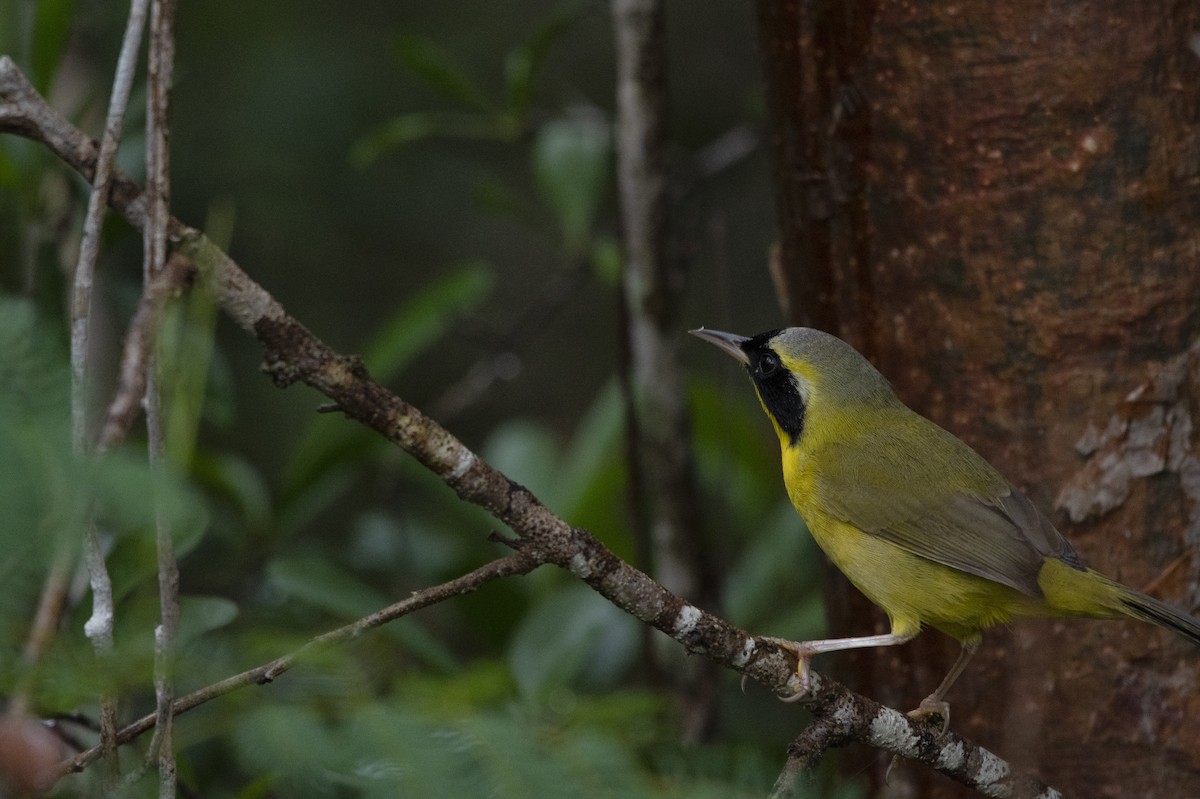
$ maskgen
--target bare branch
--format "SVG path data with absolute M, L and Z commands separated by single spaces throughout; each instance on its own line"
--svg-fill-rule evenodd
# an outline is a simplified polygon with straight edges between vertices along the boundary
M 691 537 L 698 530 L 686 432 L 687 422 L 674 323 L 683 278 L 669 257 L 667 183 L 663 160 L 665 117 L 665 49 L 664 10 L 661 0 L 613 0 L 612 12 L 617 54 L 616 149 L 624 263 L 622 275 L 626 345 L 625 387 L 629 401 L 633 493 L 637 504 L 644 565 L 670 589 L 693 597 L 702 594 L 698 553 L 703 551 Z
M 145 393 L 146 365 L 151 346 L 167 303 L 181 290 L 194 274 L 187 260 L 181 257 L 172 257 L 162 271 L 144 288 L 127 330 L 121 356 L 117 386 L 98 439 L 98 450 L 102 452 L 117 446 L 125 439 L 141 406 Z
M 93 275 L 98 255 L 102 223 L 108 204 L 111 173 L 121 135 L 136 68 L 136 61 L 146 17 L 147 0 L 134 0 L 131 6 L 116 72 L 86 215 L 79 259 L 74 276 L 71 309 L 72 430 L 76 451 L 85 452 L 91 445 L 87 422 L 88 368 Z M 94 525 L 86 519 L 83 534 L 85 561 L 89 571 L 93 597 L 93 613 L 84 630 L 92 642 L 102 666 L 112 655 L 114 614 L 111 583 Z M 101 697 L 101 738 L 115 773 L 119 767 L 116 761 L 116 697 L 107 693 Z M 46 584 L 61 591 L 66 582 L 52 570 Z M 61 566 L 65 561 L 56 557 L 53 567 Z
M 23 672 L 8 703 L 7 714 L 15 718 L 25 716 L 29 711 L 29 700 L 33 687 L 36 666 L 54 640 L 66 601 L 72 571 L 77 555 L 75 548 L 60 544 L 55 551 L 39 596 L 38 605 L 22 653 Z
M 706 560 L 690 447 L 689 422 L 679 354 L 679 309 L 686 276 L 683 260 L 672 253 L 670 244 L 668 182 L 664 159 L 666 119 L 666 56 L 663 0 L 612 0 L 612 14 L 617 55 L 616 154 L 624 260 L 622 275 L 625 351 L 622 374 L 627 406 L 631 492 L 635 503 L 640 562 L 666 587 L 705 605 L 715 604 L 718 587 Z M 659 671 L 672 675 L 690 697 L 685 728 L 693 739 L 707 726 L 713 702 L 695 700 L 713 695 L 716 671 L 704 663 L 679 664 L 655 651 Z
M 170 218 L 169 135 L 169 103 L 174 57 L 175 0 L 153 0 L 151 7 L 151 30 L 148 50 L 147 133 L 146 153 L 148 222 L 143 231 L 144 249 L 143 281 L 147 291 L 165 269 L 167 257 L 167 229 Z M 154 679 L 156 699 L 155 733 L 147 753 L 146 766 L 157 758 L 160 798 L 171 799 L 176 795 L 176 765 L 173 734 L 173 705 L 175 686 L 172 675 L 179 618 L 179 573 L 170 523 L 159 507 L 156 511 L 155 533 L 161 621 L 155 631 Z M 149 350 L 145 379 L 145 402 L 149 457 L 153 468 L 162 469 L 166 456 L 166 445 L 159 375 L 165 364 L 161 364 L 154 350 Z
M 805 794 L 800 789 L 803 780 L 811 775 L 820 760 L 828 750 L 854 742 L 862 743 L 926 765 L 986 796 L 1001 799 L 1061 799 L 1061 794 L 1033 776 L 1013 771 L 1009 764 L 986 749 L 949 731 L 939 732 L 917 723 L 907 715 L 840 687 L 834 692 L 820 692 L 808 705 L 815 719 L 789 746 L 787 761 L 770 795 L 774 799 Z
M 498 559 L 462 576 L 438 585 L 415 592 L 409 597 L 361 619 L 313 638 L 297 650 L 254 668 L 212 684 L 174 700 L 172 707 L 172 715 L 179 715 L 240 688 L 269 683 L 293 667 L 298 661 L 316 652 L 357 638 L 367 631 L 453 597 L 472 592 L 492 580 L 529 573 L 540 564 L 522 552 Z M 118 745 L 126 744 L 154 727 L 159 714 L 153 712 L 120 729 L 116 737 Z M 58 778 L 83 770 L 101 754 L 101 747 L 95 746 L 80 753 L 59 765 Z
M 107 208 L 111 176 L 134 78 L 138 53 L 146 18 L 148 0 L 133 0 L 119 57 L 99 153 L 92 179 L 93 189 L 89 197 L 78 264 L 75 271 L 71 311 L 72 328 L 71 355 L 73 378 L 73 423 L 76 442 L 81 451 L 87 444 L 86 415 L 87 363 L 93 275 L 98 255 L 102 221 Z
M 429 468 L 464 500 L 482 507 L 517 533 L 513 544 L 523 569 L 550 562 L 571 572 L 621 609 L 679 641 L 685 648 L 760 682 L 779 695 L 792 696 L 799 687 L 795 656 L 768 639 L 754 637 L 676 596 L 613 554 L 589 533 L 558 518 L 528 490 L 485 463 L 440 425 L 374 381 L 356 357 L 338 354 L 289 316 L 280 304 L 203 235 L 172 218 L 169 233 L 201 275 L 214 275 L 221 307 L 242 327 L 255 335 L 264 348 L 264 369 L 281 388 L 302 381 L 331 399 L 342 412 L 384 436 Z M 1059 795 L 1032 778 L 1017 774 L 998 757 L 950 732 L 938 737 L 922 723 L 852 692 L 827 677 L 812 672 L 808 705 L 819 719 L 848 712 L 853 717 L 824 723 L 832 732 L 815 731 L 819 750 L 854 740 L 928 764 L 948 776 L 996 796 Z M 7 58 L 0 57 L 0 128 L 43 141 L 81 173 L 89 171 L 95 154 L 78 132 L 68 137 L 46 109 L 29 107 L 24 114 L 9 106 L 15 101 L 45 105 Z M 207 700 L 210 691 L 218 695 L 255 680 L 273 677 L 294 662 L 286 657 L 176 701 L 176 714 Z M 139 229 L 145 226 L 145 209 L 140 187 L 117 173 L 110 204 Z M 152 715 L 122 730 L 118 740 L 129 740 L 154 725 Z M 1014 785 L 1042 786 L 1036 793 L 1017 793 Z M 35 122 L 49 122 L 48 139 L 42 140 Z

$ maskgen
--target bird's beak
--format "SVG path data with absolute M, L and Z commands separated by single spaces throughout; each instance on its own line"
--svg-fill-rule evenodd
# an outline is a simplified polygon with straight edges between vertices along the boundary
M 747 337 L 725 332 L 701 328 L 689 331 L 690 333 L 716 346 L 745 365 L 749 365 L 750 361 L 747 353 L 742 349 L 742 345 L 751 339 Z

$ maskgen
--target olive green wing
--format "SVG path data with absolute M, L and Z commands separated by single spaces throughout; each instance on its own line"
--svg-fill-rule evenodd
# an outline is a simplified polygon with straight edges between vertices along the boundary
M 853 449 L 861 462 L 855 463 L 846 444 L 832 444 L 822 461 L 832 466 L 822 470 L 815 485 L 816 499 L 826 513 L 891 542 L 920 557 L 1006 585 L 1035 598 L 1043 595 L 1036 579 L 1045 559 L 1052 556 L 1078 569 L 1084 566 L 1074 549 L 1032 502 L 965 444 L 932 423 L 921 419 L 927 427 L 917 431 L 922 448 L 911 447 L 912 430 L 893 431 L 896 440 L 869 436 L 865 448 L 861 439 Z

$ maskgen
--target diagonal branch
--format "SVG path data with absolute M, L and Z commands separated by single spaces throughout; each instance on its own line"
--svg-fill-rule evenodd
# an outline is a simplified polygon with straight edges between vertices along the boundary
M 591 534 L 556 517 L 530 491 L 487 464 L 440 425 L 372 379 L 358 358 L 337 353 L 284 311 L 282 306 L 204 235 L 172 217 L 168 227 L 170 238 L 201 275 L 214 276 L 221 307 L 236 323 L 255 336 L 264 348 L 264 369 L 281 388 L 300 381 L 333 400 L 339 410 L 385 437 L 430 469 L 462 499 L 480 506 L 511 528 L 518 537 L 510 544 L 533 564 L 552 563 L 566 569 L 623 610 L 675 639 L 689 650 L 754 679 L 780 695 L 793 695 L 799 686 L 795 656 L 768 639 L 757 638 L 681 599 L 609 551 Z M 937 738 L 929 728 L 907 716 L 854 693 L 830 679 L 814 672 L 808 704 L 819 720 L 839 712 L 852 712 L 853 718 L 829 726 L 840 734 L 825 738 L 825 748 L 853 740 L 922 762 L 990 796 L 1053 798 L 1060 795 L 1033 778 L 1015 772 L 994 754 L 950 732 Z M 44 144 L 85 177 L 93 168 L 96 145 L 47 105 L 9 59 L 0 55 L 0 132 L 14 132 Z M 141 187 L 118 172 L 114 178 L 110 204 L 139 230 L 145 227 L 146 211 Z M 986 763 L 986 768 L 970 768 L 971 763 Z
M 243 687 L 269 683 L 293 667 L 297 662 L 319 650 L 357 638 L 367 631 L 453 597 L 468 593 L 495 579 L 525 574 L 537 567 L 539 563 L 521 553 L 495 560 L 473 571 L 447 582 L 416 592 L 406 598 L 370 615 L 315 637 L 298 649 L 264 664 L 207 686 L 174 700 L 171 711 L 173 717 Z M 116 742 L 122 746 L 155 727 L 158 716 L 157 712 L 146 715 L 116 732 Z M 59 765 L 58 778 L 83 770 L 103 753 L 98 744 Z
M 161 271 L 144 286 L 136 308 L 128 326 L 120 358 L 116 390 L 108 406 L 97 444 L 97 451 L 105 452 L 114 448 L 124 441 L 141 407 L 146 385 L 147 363 L 163 314 L 170 301 L 178 295 L 193 276 L 185 259 L 173 255 Z

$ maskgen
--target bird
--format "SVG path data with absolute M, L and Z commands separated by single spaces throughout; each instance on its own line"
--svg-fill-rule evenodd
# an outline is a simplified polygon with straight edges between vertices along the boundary
M 749 337 L 703 328 L 689 331 L 742 363 L 780 442 L 784 483 L 788 496 L 820 548 L 853 585 L 890 618 L 889 633 L 801 642 L 767 639 L 795 653 L 800 687 L 790 700 L 803 698 L 811 689 L 810 662 L 815 654 L 851 649 L 892 646 L 912 640 L 925 626 L 939 630 L 960 642 L 962 651 L 942 682 L 910 715 L 916 717 L 941 716 L 943 729 L 950 723 L 946 695 L 980 645 L 985 629 L 1023 617 L 1088 618 L 1108 619 L 1130 617 L 1162 627 L 1200 645 L 1200 621 L 1165 603 L 1127 587 L 1086 566 L 1075 549 L 1031 500 L 966 443 L 902 403 L 885 377 L 852 346 L 829 333 L 802 327 L 773 330 Z

